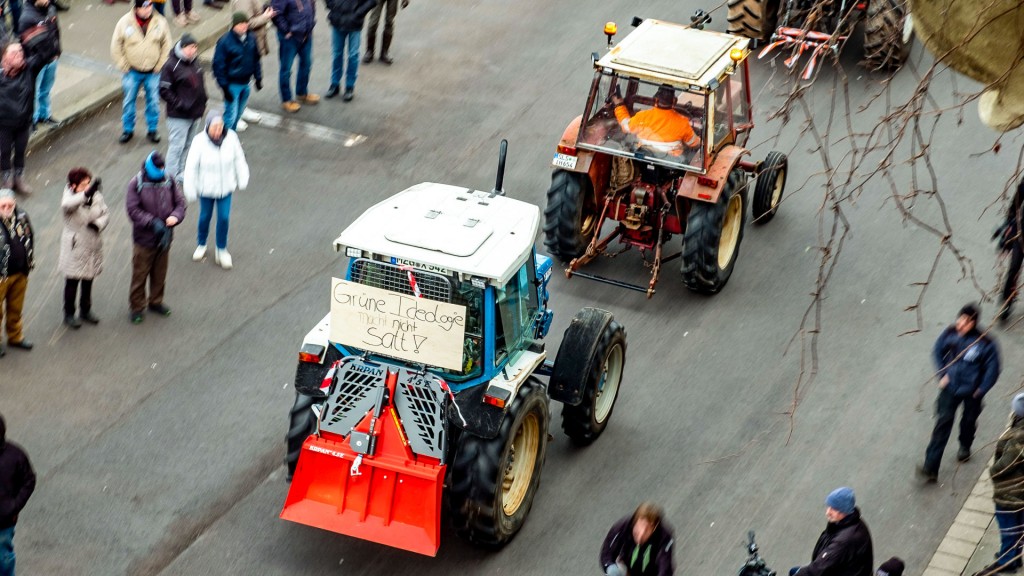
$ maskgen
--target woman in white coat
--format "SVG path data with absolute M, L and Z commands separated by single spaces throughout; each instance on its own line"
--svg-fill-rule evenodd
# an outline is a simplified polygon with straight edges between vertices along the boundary
M 215 208 L 217 216 L 214 259 L 224 269 L 232 269 L 232 259 L 227 250 L 227 242 L 232 196 L 236 190 L 245 190 L 249 179 L 249 170 L 237 134 L 224 126 L 223 117 L 218 113 L 212 113 L 207 117 L 205 130 L 195 137 L 188 152 L 184 172 L 184 192 L 187 199 L 192 201 L 198 198 L 200 205 L 197 239 L 197 247 L 193 255 L 193 261 L 201 261 L 206 255 L 210 224 Z
M 61 204 L 64 224 L 60 243 L 59 269 L 65 277 L 64 300 L 64 323 L 75 330 L 81 327 L 81 319 L 95 325 L 100 321 L 91 311 L 92 280 L 102 272 L 103 259 L 101 233 L 109 221 L 108 209 L 100 192 L 100 180 L 96 178 L 85 168 L 73 168 L 68 175 L 68 184 L 64 191 Z M 75 316 L 79 284 L 81 288 L 79 318 Z

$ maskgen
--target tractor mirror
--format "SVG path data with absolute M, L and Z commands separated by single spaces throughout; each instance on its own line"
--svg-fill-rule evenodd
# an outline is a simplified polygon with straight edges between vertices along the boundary
M 633 27 L 637 27 L 642 23 L 644 19 L 637 16 L 634 16 L 631 22 L 631 26 Z

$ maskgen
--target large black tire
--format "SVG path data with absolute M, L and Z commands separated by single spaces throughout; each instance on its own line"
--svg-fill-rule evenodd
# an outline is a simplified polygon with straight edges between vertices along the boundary
M 462 432 L 451 466 L 448 500 L 451 521 L 457 534 L 474 545 L 491 549 L 498 548 L 508 543 L 524 524 L 537 490 L 546 453 L 549 419 L 548 398 L 541 383 L 531 376 L 520 388 L 505 415 L 496 438 L 485 439 L 468 432 Z M 512 446 L 517 445 L 520 453 L 525 452 L 533 457 L 523 459 Z
M 731 171 L 717 202 L 711 203 L 691 201 L 683 243 L 681 273 L 684 284 L 692 291 L 709 294 L 717 293 L 725 286 L 735 265 L 743 235 L 746 210 L 746 176 L 742 169 L 736 168 Z
M 603 326 L 593 353 L 589 373 L 580 375 L 585 378 L 582 400 L 578 405 L 563 404 L 561 415 L 561 428 L 576 446 L 585 446 L 594 442 L 606 428 L 611 416 L 619 391 L 626 353 L 626 337 L 624 328 L 613 319 Z M 566 351 L 569 355 L 578 354 L 588 354 L 590 350 L 574 350 L 571 343 L 563 339 L 562 346 L 559 350 L 559 357 L 565 347 L 569 347 Z
M 786 155 L 780 152 L 772 151 L 767 156 L 756 179 L 752 208 L 753 224 L 764 224 L 771 220 L 776 213 L 784 191 L 788 173 L 788 159 Z
M 910 23 L 910 7 L 909 0 L 870 0 L 867 8 L 864 29 L 864 64 L 868 69 L 876 71 L 893 71 L 899 69 L 904 63 L 909 55 L 913 39 L 913 29 Z
M 767 41 L 775 31 L 778 18 L 779 0 L 728 0 L 727 29 L 729 33 L 743 36 L 759 41 Z
M 593 203 L 588 175 L 560 170 L 555 170 L 552 175 L 552 182 L 547 194 L 547 205 L 545 209 L 545 245 L 549 253 L 563 263 L 567 263 L 583 254 L 592 238 L 596 221 L 599 216 Z
M 290 420 L 286 440 L 287 448 L 285 462 L 287 469 L 287 480 L 290 481 L 294 473 L 304 441 L 315 431 L 316 419 L 311 407 L 317 400 L 304 394 L 296 393 L 296 397 L 289 415 Z

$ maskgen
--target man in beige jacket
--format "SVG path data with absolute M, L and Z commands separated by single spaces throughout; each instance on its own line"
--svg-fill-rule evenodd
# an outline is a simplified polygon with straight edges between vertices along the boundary
M 122 72 L 123 104 L 122 116 L 123 132 L 119 140 L 123 144 L 132 139 L 136 120 L 136 100 L 141 87 L 145 91 L 145 115 L 148 131 L 148 139 L 155 144 L 161 141 L 157 132 L 159 120 L 159 83 L 161 67 L 168 58 L 173 45 L 167 21 L 163 16 L 154 13 L 151 0 L 134 0 L 134 9 L 121 18 L 116 25 L 111 44 L 111 54 L 115 64 Z

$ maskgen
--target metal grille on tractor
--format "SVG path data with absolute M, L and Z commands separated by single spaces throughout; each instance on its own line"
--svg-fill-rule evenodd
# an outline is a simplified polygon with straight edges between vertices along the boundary
M 452 287 L 450 281 L 442 275 L 425 271 L 367 259 L 357 259 L 351 266 L 351 278 L 354 282 L 411 296 L 421 296 L 428 299 L 446 302 L 450 302 Z M 414 276 L 416 286 L 421 294 L 417 295 L 410 276 Z
M 395 405 L 408 437 L 410 447 L 415 453 L 443 460 L 446 448 L 445 425 L 444 419 L 445 405 L 444 391 L 439 387 L 435 377 L 413 372 L 406 369 L 400 369 L 396 392 Z

